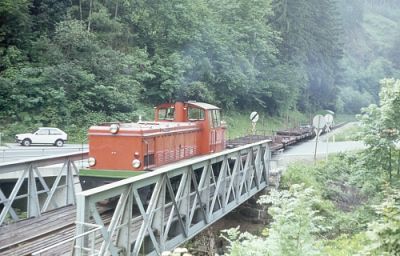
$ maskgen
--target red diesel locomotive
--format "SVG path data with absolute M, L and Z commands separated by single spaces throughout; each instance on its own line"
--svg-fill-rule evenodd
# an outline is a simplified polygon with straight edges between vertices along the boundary
M 108 183 L 114 180 L 133 176 L 166 164 L 200 155 L 222 151 L 225 147 L 225 133 L 226 127 L 221 118 L 220 108 L 207 103 L 193 102 L 164 103 L 155 108 L 155 121 L 149 122 L 127 123 L 112 123 L 90 127 L 88 132 L 89 144 L 89 169 L 80 170 L 81 183 L 85 189 Z

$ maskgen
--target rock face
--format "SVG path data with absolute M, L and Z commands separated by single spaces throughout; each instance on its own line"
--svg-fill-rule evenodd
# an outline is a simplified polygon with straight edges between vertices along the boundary
M 264 195 L 269 192 L 271 188 L 278 189 L 280 181 L 281 176 L 284 168 L 272 168 L 269 173 L 269 187 L 255 196 L 251 198 L 246 202 L 238 207 L 238 211 L 244 221 L 260 224 L 266 224 L 269 220 L 266 207 L 261 205 L 257 203 L 259 196 Z

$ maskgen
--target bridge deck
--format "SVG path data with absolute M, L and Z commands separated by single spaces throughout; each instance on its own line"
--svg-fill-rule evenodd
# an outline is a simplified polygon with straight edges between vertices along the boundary
M 52 245 L 67 239 L 73 237 L 75 229 L 76 210 L 74 206 L 68 206 L 62 208 L 44 213 L 41 217 L 27 219 L 13 224 L 5 225 L 0 228 L 0 255 L 16 255 L 20 256 L 25 255 L 29 255 L 41 249 Z M 56 255 L 61 255 L 63 254 L 60 250 Z M 69 247 L 69 252 L 72 250 Z

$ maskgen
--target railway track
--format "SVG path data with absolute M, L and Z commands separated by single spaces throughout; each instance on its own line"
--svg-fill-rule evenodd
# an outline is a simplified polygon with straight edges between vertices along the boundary
M 31 255 L 35 252 L 72 238 L 75 236 L 75 230 L 76 226 L 75 222 L 76 218 L 76 207 L 71 205 L 44 213 L 41 217 L 27 219 L 22 221 L 6 225 L 0 226 L 0 255 L 20 256 Z M 41 254 L 42 256 L 51 255 L 70 255 L 74 244 L 71 242 L 57 246 L 56 250 L 50 250 Z M 101 217 L 104 223 L 107 224 L 111 221 L 112 211 L 106 211 L 102 213 Z
M 57 210 L 46 212 L 41 217 L 27 219 L 19 222 L 7 225 L 3 225 L 0 230 L 0 255 L 28 255 L 37 250 L 46 246 L 46 240 L 48 240 L 49 236 L 56 236 L 61 232 L 65 232 L 74 225 L 75 217 L 75 206 L 68 206 Z M 56 243 L 57 239 L 53 242 Z
M 287 147 L 306 140 L 314 138 L 316 134 L 315 133 L 312 127 L 299 127 L 301 128 L 296 128 L 278 131 L 277 131 L 275 135 L 261 135 L 257 134 L 253 135 L 248 135 L 241 137 L 233 139 L 227 141 L 227 148 L 233 148 L 247 144 L 252 143 L 263 140 L 271 140 L 270 148 L 273 153 L 278 151 Z M 346 122 L 344 122 L 333 126 L 331 129 L 332 130 L 339 128 L 346 124 Z M 322 133 L 325 133 L 324 129 Z

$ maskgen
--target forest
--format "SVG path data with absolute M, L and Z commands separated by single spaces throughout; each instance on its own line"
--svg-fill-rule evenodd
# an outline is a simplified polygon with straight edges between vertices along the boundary
M 227 245 L 228 254 L 233 256 L 254 255 L 283 256 L 323 255 L 334 256 L 389 256 L 400 255 L 400 134 L 398 128 L 400 124 L 400 79 L 383 79 L 381 83 L 381 89 L 379 95 L 380 106 L 373 104 L 363 109 L 358 116 L 357 132 L 353 133 L 354 139 L 362 140 L 367 147 L 363 150 L 333 154 L 326 159 L 311 164 L 304 160 L 292 163 L 283 173 L 279 188 L 260 196 L 257 202 L 267 210 L 270 221 L 259 231 L 240 229 L 240 223 L 232 228 L 223 230 L 221 236 Z
M 385 77 L 394 77 L 400 70 L 400 51 L 397 46 L 400 41 L 398 1 L 358 0 L 301 0 L 297 1 L 277 0 L 223 0 L 219 1 L 157 0 L 2 0 L 0 6 L 0 125 L 6 130 L 18 130 L 22 127 L 49 125 L 79 129 L 104 120 L 137 120 L 139 115 L 148 116 L 153 105 L 167 101 L 194 100 L 215 104 L 225 110 L 246 111 L 255 109 L 270 116 L 281 116 L 290 111 L 310 113 L 320 109 L 329 109 L 337 112 L 358 113 L 361 107 L 378 102 L 379 80 Z

